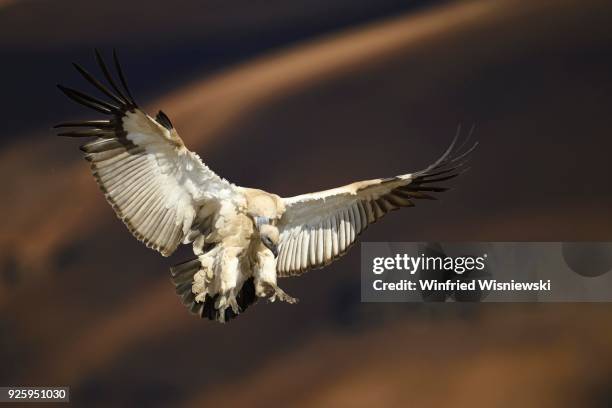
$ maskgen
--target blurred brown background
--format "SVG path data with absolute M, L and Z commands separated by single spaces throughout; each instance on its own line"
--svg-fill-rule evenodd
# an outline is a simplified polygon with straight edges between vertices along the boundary
M 441 200 L 392 214 L 361 237 L 369 241 L 448 240 L 612 240 L 612 186 L 610 182 L 612 141 L 612 6 L 609 1 L 553 0 L 398 1 L 394 0 L 268 1 L 85 2 L 76 0 L 0 1 L 2 128 L 0 132 L 0 169 L 4 182 L 0 236 L 0 385 L 70 385 L 75 406 L 286 405 L 313 406 L 610 406 L 612 402 L 612 308 L 606 304 L 423 304 L 361 304 L 359 298 L 359 247 L 329 267 L 280 283 L 302 302 L 294 306 L 261 302 L 226 326 L 191 317 L 175 296 L 167 268 L 191 255 L 187 247 L 166 260 L 133 239 L 102 198 L 74 141 L 56 138 L 50 125 L 68 119 L 89 118 L 93 115 L 63 97 L 54 86 L 57 82 L 88 89 L 69 64 L 75 60 L 94 70 L 93 49 L 118 50 L 135 97 L 151 114 L 161 108 L 171 117 L 186 143 L 220 174 L 240 185 L 255 186 L 286 196 L 332 187 L 363 178 L 382 177 L 422 168 L 437 157 L 450 140 L 458 124 L 475 125 L 481 145 L 468 172 Z M 276 155 L 272 166 L 261 166 L 260 156 Z

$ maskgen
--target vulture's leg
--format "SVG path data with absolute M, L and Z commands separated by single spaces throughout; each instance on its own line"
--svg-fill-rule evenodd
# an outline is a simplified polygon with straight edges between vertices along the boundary
M 290 296 L 275 284 L 273 284 L 269 286 L 271 286 L 274 292 L 269 298 L 270 302 L 274 302 L 277 299 L 281 301 L 284 301 L 291 304 L 294 304 L 298 302 L 298 299 Z
M 217 260 L 217 272 L 220 278 L 219 296 L 215 303 L 215 308 L 223 315 L 228 307 L 231 307 L 232 311 L 237 314 L 240 312 L 236 298 L 237 293 L 239 292 L 244 281 L 244 276 L 240 273 L 239 262 L 239 258 L 244 248 L 236 247 L 229 247 L 223 249 Z
M 192 291 L 195 295 L 195 302 L 204 302 L 206 296 L 209 291 L 209 287 L 214 287 L 214 281 L 215 279 L 213 266 L 215 261 L 216 253 L 218 253 L 218 247 L 216 247 L 211 250 L 198 256 L 198 259 L 200 263 L 200 269 L 194 274 L 192 282 Z
M 271 303 L 277 300 L 281 300 L 293 304 L 297 302 L 297 299 L 290 296 L 277 286 L 276 259 L 269 250 L 265 249 L 257 253 L 257 262 L 254 268 L 254 276 L 255 292 L 258 297 L 267 297 Z

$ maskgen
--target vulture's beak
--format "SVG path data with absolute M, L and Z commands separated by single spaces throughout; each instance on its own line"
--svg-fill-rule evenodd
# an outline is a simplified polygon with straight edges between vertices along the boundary
M 264 244 L 273 254 L 275 258 L 278 257 L 278 246 L 272 243 L 268 243 L 264 242 Z

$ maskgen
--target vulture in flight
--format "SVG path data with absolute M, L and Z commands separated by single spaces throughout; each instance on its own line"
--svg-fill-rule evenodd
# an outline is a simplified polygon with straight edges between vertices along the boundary
M 81 148 L 95 178 L 109 204 L 135 237 L 164 256 L 172 254 L 180 244 L 192 244 L 195 257 L 171 268 L 171 277 L 182 301 L 192 313 L 222 322 L 232 319 L 261 297 L 293 303 L 297 301 L 278 286 L 278 278 L 299 275 L 311 269 L 325 266 L 342 256 L 366 228 L 392 210 L 413 206 L 415 200 L 435 198 L 430 194 L 447 190 L 440 183 L 455 177 L 463 171 L 467 158 L 478 144 L 458 143 L 459 132 L 441 157 L 424 170 L 392 177 L 361 181 L 333 189 L 286 198 L 262 190 L 238 186 L 217 175 L 193 152 L 186 147 L 169 118 L 161 111 L 153 118 L 139 108 L 129 90 L 115 52 L 113 54 L 114 75 L 97 50 L 95 56 L 106 83 L 100 81 L 78 64 L 73 64 L 78 72 L 104 96 L 104 100 L 58 84 L 58 88 L 69 98 L 104 115 L 106 119 L 69 122 L 56 125 L 61 136 L 91 138 Z

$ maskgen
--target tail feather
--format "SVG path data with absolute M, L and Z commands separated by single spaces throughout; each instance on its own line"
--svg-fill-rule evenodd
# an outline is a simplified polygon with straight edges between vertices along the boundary
M 171 277 L 176 289 L 176 292 L 181 299 L 182 304 L 186 306 L 192 314 L 196 314 L 202 318 L 224 322 L 231 320 L 239 315 L 230 308 L 225 309 L 224 316 L 221 316 L 221 312 L 215 308 L 215 303 L 219 295 L 215 294 L 214 296 L 206 295 L 204 302 L 195 302 L 195 295 L 192 291 L 193 276 L 201 269 L 201 263 L 197 257 L 176 265 L 170 268 Z M 251 276 L 243 285 L 236 297 L 237 302 L 242 313 L 258 299 L 255 293 L 254 279 Z

